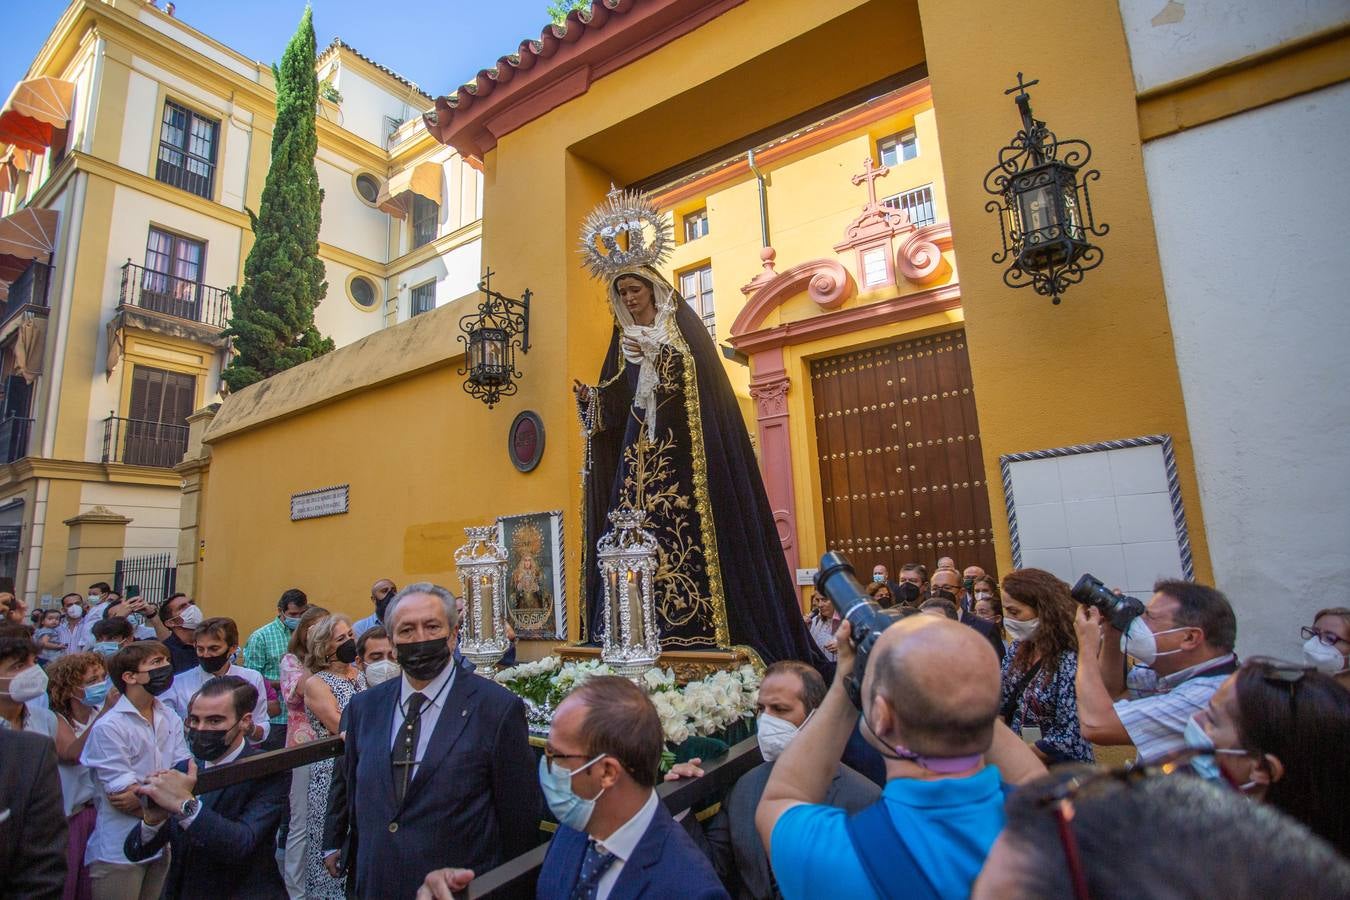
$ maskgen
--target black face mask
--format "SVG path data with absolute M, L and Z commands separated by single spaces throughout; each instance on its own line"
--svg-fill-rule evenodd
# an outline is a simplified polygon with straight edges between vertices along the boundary
M 452 654 L 448 642 L 444 637 L 430 640 L 395 644 L 398 661 L 404 673 L 411 677 L 420 681 L 430 681 L 440 674 L 449 662 Z
M 334 652 L 335 658 L 342 663 L 350 665 L 357 659 L 357 649 L 355 639 L 349 638 L 337 646 Z
M 169 690 L 173 683 L 174 677 L 174 672 L 171 665 L 167 664 L 148 671 L 149 680 L 143 687 L 151 696 L 160 696 Z
M 941 588 L 933 588 L 930 593 L 930 599 L 941 599 L 949 601 L 955 604 L 956 600 L 956 595 L 951 591 Z
M 227 669 L 230 665 L 229 660 L 230 653 L 211 656 L 198 656 L 198 661 L 201 668 L 209 674 L 216 675 Z
M 198 758 L 212 762 L 225 755 L 234 743 L 234 739 L 231 735 L 235 728 L 216 730 L 199 729 L 188 727 L 185 731 L 186 742 L 190 751 Z
M 376 616 L 379 621 L 383 623 L 389 605 L 395 595 L 395 591 L 391 590 L 375 601 Z
M 912 582 L 902 582 L 898 585 L 897 598 L 898 602 L 905 605 L 912 605 L 918 600 L 920 593 L 920 588 Z

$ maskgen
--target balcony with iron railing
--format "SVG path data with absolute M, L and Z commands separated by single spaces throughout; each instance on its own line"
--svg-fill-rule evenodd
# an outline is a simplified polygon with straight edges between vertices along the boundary
M 227 344 L 223 332 L 229 326 L 231 315 L 229 290 L 159 272 L 128 261 L 122 265 L 115 328 L 130 327 L 209 345 L 222 350 Z
M 33 429 L 34 419 L 23 417 L 10 417 L 0 420 L 0 464 L 8 464 L 27 457 L 30 453 L 30 440 Z
M 119 464 L 170 468 L 181 462 L 187 448 L 189 429 L 187 425 L 178 425 L 113 416 L 104 419 L 104 432 L 102 462 Z
M 52 267 L 45 263 L 34 261 L 9 285 L 8 295 L 0 307 L 0 325 L 7 322 L 25 310 L 44 317 L 48 314 L 48 293 Z

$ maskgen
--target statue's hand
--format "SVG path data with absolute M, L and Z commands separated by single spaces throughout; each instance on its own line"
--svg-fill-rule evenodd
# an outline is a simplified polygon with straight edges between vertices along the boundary
M 589 402 L 592 389 L 588 386 L 583 384 L 578 380 L 574 378 L 573 391 L 582 402 Z

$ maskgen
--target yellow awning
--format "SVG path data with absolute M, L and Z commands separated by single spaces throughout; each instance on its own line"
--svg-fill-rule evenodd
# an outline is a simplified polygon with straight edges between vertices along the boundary
M 25 150 L 42 154 L 52 143 L 54 130 L 66 127 L 69 120 L 74 89 L 72 82 L 45 76 L 22 81 L 17 85 L 0 111 L 0 142 L 8 143 Z
M 375 204 L 381 209 L 397 218 L 405 218 L 407 213 L 405 194 L 411 192 L 433 201 L 439 206 L 443 204 L 443 175 L 442 166 L 438 163 L 427 161 L 396 173 L 383 186 Z
M 0 220 L 0 281 L 8 283 L 17 278 L 32 261 L 39 260 L 45 261 L 54 251 L 59 213 L 55 210 L 28 207 Z

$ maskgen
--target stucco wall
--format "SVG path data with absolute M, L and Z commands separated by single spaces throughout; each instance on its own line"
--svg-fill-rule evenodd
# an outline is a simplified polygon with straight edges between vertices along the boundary
M 1298 660 L 1298 630 L 1318 608 L 1346 604 L 1342 588 L 1350 579 L 1350 402 L 1345 365 L 1350 329 L 1345 287 L 1350 278 L 1350 214 L 1343 189 L 1329 189 L 1328 176 L 1340 169 L 1350 137 L 1350 85 L 1344 84 L 1149 143 L 1144 156 L 1216 581 L 1233 601 L 1239 616 L 1239 648 L 1243 654 L 1270 653 Z
M 1149 0 L 1120 0 L 1120 8 L 1130 49 L 1137 88 L 1142 91 L 1177 80 L 1344 23 L 1350 16 L 1350 4 L 1342 0 Z

